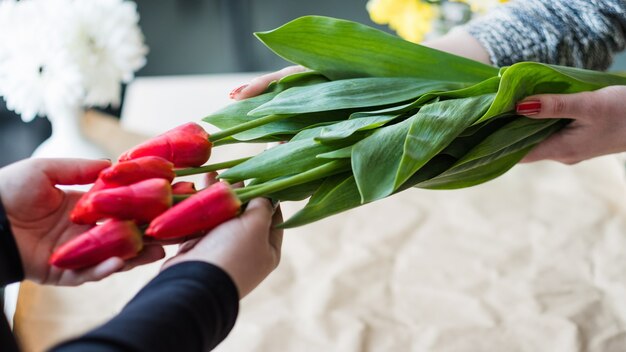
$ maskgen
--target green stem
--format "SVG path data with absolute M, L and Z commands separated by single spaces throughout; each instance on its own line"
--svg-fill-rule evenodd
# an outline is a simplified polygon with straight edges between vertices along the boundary
M 267 124 L 272 122 L 279 121 L 290 116 L 288 115 L 269 115 L 264 117 L 258 118 L 218 132 L 214 133 L 209 137 L 209 141 L 214 142 L 231 136 L 244 131 Z
M 345 171 L 350 164 L 345 160 L 335 160 L 302 173 L 289 177 L 275 181 L 235 190 L 235 192 L 243 204 L 254 198 L 266 195 L 308 182 L 316 180 L 336 174 Z
M 225 138 L 211 143 L 213 148 L 237 143 L 241 142 L 232 137 L 227 137 Z
M 237 159 L 219 163 L 211 164 L 196 168 L 191 168 L 175 170 L 175 174 L 177 177 L 184 176 L 207 173 L 210 172 L 229 168 L 240 164 L 252 158 L 253 157 L 247 157 L 245 158 Z
M 173 203 L 174 204 L 175 204 L 179 203 L 192 196 L 194 194 L 184 194 L 180 195 L 172 195 Z

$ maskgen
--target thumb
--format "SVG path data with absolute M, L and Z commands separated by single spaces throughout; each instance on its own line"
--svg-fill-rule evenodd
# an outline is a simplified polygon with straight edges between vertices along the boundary
M 100 172 L 112 164 L 109 160 L 68 159 L 37 159 L 35 163 L 51 181 L 54 185 L 65 185 L 86 184 L 93 183 L 97 178 Z
M 566 94 L 546 94 L 527 97 L 516 105 L 516 114 L 523 115 L 528 117 L 541 119 L 544 118 L 559 118 L 582 119 L 587 118 L 595 114 L 591 111 L 594 104 L 593 92 L 582 92 L 584 93 Z

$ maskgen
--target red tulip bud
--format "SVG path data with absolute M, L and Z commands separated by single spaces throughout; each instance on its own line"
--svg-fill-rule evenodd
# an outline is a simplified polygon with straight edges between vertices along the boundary
M 125 162 L 118 163 L 107 168 L 100 172 L 99 177 L 94 184 L 91 189 L 82 196 L 77 203 L 76 207 L 87 207 L 85 203 L 92 193 L 102 190 L 132 184 L 144 180 L 154 178 L 162 178 L 171 182 L 175 177 L 172 163 L 162 158 L 150 156 L 151 157 L 144 157 Z
M 86 194 L 85 200 L 77 204 L 70 215 L 72 221 L 79 224 L 92 224 L 104 218 L 112 218 L 120 220 L 134 220 L 140 223 L 147 223 L 171 207 L 172 201 L 172 197 L 171 186 L 167 180 L 163 179 L 149 179 L 135 184 L 102 190 Z
M 174 166 L 171 162 L 163 158 L 154 156 L 146 156 L 123 162 L 118 163 L 107 168 L 100 172 L 99 179 L 103 181 L 108 185 L 113 186 L 118 186 L 129 185 L 146 179 L 159 178 L 165 179 L 171 182 L 175 178 L 175 174 L 173 170 Z
M 58 267 L 65 269 L 79 269 L 95 265 L 111 257 L 119 257 L 123 259 L 129 259 L 136 256 L 141 250 L 143 246 L 142 235 L 133 221 L 127 221 L 109 220 L 101 225 L 97 226 L 65 243 L 56 249 L 49 259 L 49 264 Z
M 227 183 L 218 182 L 176 205 L 153 220 L 146 231 L 146 235 L 154 237 L 158 239 L 168 239 L 187 236 L 209 231 L 224 222 L 236 216 L 240 210 L 241 202 Z
M 181 181 L 176 183 L 172 184 L 172 193 L 175 195 L 182 195 L 193 194 L 197 193 L 197 191 L 193 182 Z
M 158 156 L 173 162 L 176 167 L 195 167 L 200 166 L 206 162 L 210 157 L 212 144 L 208 139 L 209 135 L 200 125 L 191 122 L 186 124 L 179 126 L 141 144 L 124 153 L 120 156 L 119 161 L 126 161 L 144 156 Z

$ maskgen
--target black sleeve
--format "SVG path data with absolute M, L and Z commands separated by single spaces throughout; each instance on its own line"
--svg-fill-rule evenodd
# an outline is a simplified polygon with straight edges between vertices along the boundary
M 5 212 L 1 199 L 0 200 L 0 288 L 8 284 L 21 281 L 24 277 L 24 274 L 21 260 L 17 246 L 11 230 L 10 224 Z
M 185 262 L 171 267 L 161 273 L 139 292 L 117 316 L 107 323 L 79 338 L 64 343 L 51 349 L 56 352 L 115 351 L 175 351 L 179 352 L 190 351 L 207 351 L 213 348 L 226 337 L 234 325 L 238 311 L 238 291 L 230 277 L 219 267 L 203 262 Z

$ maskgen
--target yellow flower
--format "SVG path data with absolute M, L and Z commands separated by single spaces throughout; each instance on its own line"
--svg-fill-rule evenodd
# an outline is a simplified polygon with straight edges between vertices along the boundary
M 387 25 L 396 32 L 400 37 L 413 42 L 421 42 L 424 38 L 433 28 L 433 23 L 439 16 L 439 5 L 429 3 L 422 0 L 369 0 L 367 4 L 367 9 L 373 22 L 383 25 Z M 459 2 L 468 4 L 474 13 L 484 13 L 493 7 L 510 0 L 446 0 L 448 1 Z
M 371 18 L 375 23 L 383 25 L 386 24 L 392 29 L 396 31 L 398 35 L 407 40 L 414 42 L 419 42 L 423 40 L 425 35 L 432 30 L 432 21 L 437 18 L 438 12 L 436 7 L 428 3 L 417 0 L 370 0 L 367 4 L 367 8 Z

